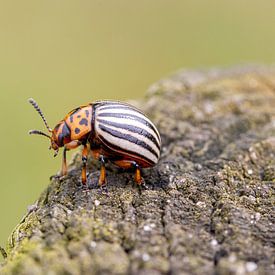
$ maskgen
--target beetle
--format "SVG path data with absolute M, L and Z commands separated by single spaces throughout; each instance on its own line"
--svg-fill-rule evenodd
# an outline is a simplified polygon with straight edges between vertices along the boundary
M 64 147 L 63 154 L 61 175 L 65 176 L 67 172 L 66 152 L 79 146 L 83 146 L 82 155 L 82 169 L 81 176 L 82 184 L 86 186 L 87 180 L 87 173 L 86 168 L 88 152 L 90 150 L 94 158 L 98 159 L 101 163 L 98 185 L 102 186 L 106 184 L 106 175 L 105 162 L 109 161 L 119 167 L 127 169 L 131 168 L 135 168 L 135 181 L 138 185 L 142 184 L 141 168 L 148 168 L 156 165 L 160 157 L 161 141 L 160 135 L 155 125 L 138 109 L 130 104 L 118 101 L 97 101 L 76 108 L 69 112 L 52 130 L 49 126 L 40 108 L 34 99 L 30 98 L 29 101 L 41 117 L 50 135 L 39 130 L 30 130 L 29 134 L 41 135 L 50 139 L 50 149 L 55 150 L 54 157 L 58 154 L 59 148 Z

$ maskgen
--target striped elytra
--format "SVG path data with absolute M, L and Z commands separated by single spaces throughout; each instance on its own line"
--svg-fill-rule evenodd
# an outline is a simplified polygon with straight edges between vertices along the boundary
M 83 146 L 82 157 L 83 162 L 82 171 L 82 183 L 86 184 L 87 179 L 86 172 L 86 163 L 89 149 L 93 156 L 101 162 L 101 168 L 99 180 L 99 185 L 106 185 L 106 177 L 105 164 L 108 160 L 120 167 L 125 168 L 135 168 L 135 181 L 139 184 L 143 182 L 140 169 L 154 166 L 158 161 L 160 157 L 161 141 L 160 135 L 154 124 L 138 109 L 126 103 L 115 101 L 99 101 L 79 107 L 69 112 L 67 116 L 57 124 L 53 130 L 49 128 L 47 123 L 41 110 L 33 99 L 29 99 L 30 102 L 38 112 L 42 118 L 51 136 L 37 130 L 30 131 L 30 134 L 39 134 L 50 138 L 51 142 L 51 148 L 55 150 L 56 156 L 60 147 L 64 147 L 62 166 L 62 175 L 67 175 L 66 152 L 81 145 Z
M 127 158 L 131 159 L 131 157 L 137 161 L 141 159 L 140 166 L 145 167 L 150 167 L 157 163 L 160 156 L 160 136 L 155 126 L 143 113 L 129 105 L 121 103 L 107 102 L 97 104 L 95 107 L 95 132 L 98 138 L 102 143 L 116 154 L 119 154 Z

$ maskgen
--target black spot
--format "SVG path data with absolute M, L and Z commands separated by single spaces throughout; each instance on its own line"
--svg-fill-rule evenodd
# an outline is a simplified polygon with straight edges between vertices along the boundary
M 88 125 L 88 120 L 86 118 L 82 118 L 80 122 L 78 123 L 81 125 L 89 126 Z
M 87 110 L 85 110 L 86 117 L 88 118 L 89 116 L 89 111 Z
M 70 122 L 73 123 L 73 115 L 70 115 Z
M 79 128 L 75 128 L 75 133 L 78 134 L 80 133 L 80 129 Z
M 77 118 L 80 118 L 81 116 L 82 115 L 78 115 Z

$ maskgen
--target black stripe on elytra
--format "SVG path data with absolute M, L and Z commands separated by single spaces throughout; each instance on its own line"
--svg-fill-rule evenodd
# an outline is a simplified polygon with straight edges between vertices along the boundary
M 107 105 L 100 107 L 100 110 L 104 110 L 117 109 L 121 109 L 126 110 L 135 111 L 145 116 L 141 111 L 134 107 L 126 104 L 120 104 L 122 105 L 116 104 L 114 102 L 114 105 L 112 104 Z
M 158 142 L 154 136 L 146 130 L 139 127 L 128 124 L 124 124 L 110 121 L 108 121 L 101 119 L 97 119 L 97 121 L 105 125 L 107 125 L 115 127 L 120 129 L 124 129 L 130 131 L 130 132 L 139 134 L 151 140 L 156 146 L 160 151 L 160 146 Z
M 158 138 L 160 144 L 160 139 L 159 135 L 156 130 L 152 125 L 151 123 L 150 123 L 146 120 L 138 116 L 132 114 L 116 113 L 100 113 L 96 116 L 99 117 L 108 117 L 113 118 L 111 117 L 122 118 L 129 119 L 133 120 L 138 121 L 150 128 L 150 129 L 154 131 L 154 132 Z
M 120 153 L 122 156 L 125 155 L 133 156 L 142 160 L 150 164 L 150 165 L 154 165 L 155 163 L 155 162 L 148 158 L 143 155 L 140 154 L 136 152 L 131 151 L 113 144 L 108 141 L 101 135 L 99 135 L 99 139 L 100 139 L 102 143 L 101 146 L 106 147 L 108 148 L 105 148 L 110 150 L 110 149 L 116 152 L 116 153 Z M 105 150 L 107 151 L 109 150 Z
M 81 125 L 89 126 L 88 125 L 88 120 L 86 118 L 82 118 L 80 122 L 78 123 Z
M 156 151 L 149 145 L 143 141 L 129 134 L 125 134 L 107 127 L 103 125 L 99 124 L 99 128 L 103 131 L 117 138 L 124 140 L 126 140 L 143 148 L 147 150 L 153 154 L 158 159 L 159 156 L 158 155 Z

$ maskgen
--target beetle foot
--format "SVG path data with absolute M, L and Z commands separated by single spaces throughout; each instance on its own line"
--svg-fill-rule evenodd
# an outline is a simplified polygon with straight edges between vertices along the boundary
M 99 185 L 99 187 L 100 187 L 98 191 L 100 194 L 109 196 L 108 187 L 107 189 L 107 184 L 102 184 L 104 185 Z
M 138 187 L 140 191 L 143 190 L 148 190 L 149 188 L 149 186 L 148 186 L 143 178 L 141 178 L 141 182 L 137 184 Z
M 60 175 L 59 178 L 60 181 L 62 181 L 68 176 L 66 175 Z
M 81 183 L 81 188 L 84 190 L 88 190 L 88 184 L 86 183 Z
M 86 195 L 88 195 L 90 192 L 89 188 L 87 184 L 82 184 L 82 192 Z

